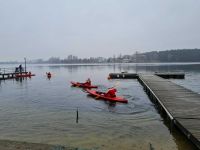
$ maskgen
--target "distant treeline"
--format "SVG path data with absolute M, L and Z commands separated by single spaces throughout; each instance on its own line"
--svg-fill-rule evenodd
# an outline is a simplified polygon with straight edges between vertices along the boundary
M 131 55 L 122 55 L 114 56 L 109 58 L 97 57 L 83 58 L 79 58 L 76 56 L 70 55 L 66 58 L 65 59 L 61 59 L 57 57 L 53 57 L 47 60 L 48 61 L 38 60 L 34 62 L 39 63 L 84 63 L 133 63 L 138 62 L 136 63 L 141 63 L 146 62 L 144 63 L 153 62 L 200 62 L 200 49 L 180 49 L 176 50 L 172 50 L 160 51 L 155 51 L 143 53 L 138 53 L 138 52 Z
M 141 54 L 138 55 L 139 59 L 138 60 L 142 62 L 200 62 L 200 49 L 180 49 L 176 50 L 172 50 L 160 51 L 156 51 L 148 52 Z
M 120 55 L 107 58 L 99 57 L 82 58 L 78 58 L 77 56 L 70 55 L 63 59 L 61 59 L 58 57 L 52 57 L 47 60 L 40 59 L 32 60 L 28 61 L 28 63 L 40 63 L 40 64 L 44 63 L 59 64 L 82 63 L 137 63 L 160 62 L 200 62 L 200 49 L 178 49 L 176 50 L 156 51 L 141 53 L 139 53 L 137 52 L 131 55 Z M 14 63 L 19 63 L 17 62 L 11 62 Z

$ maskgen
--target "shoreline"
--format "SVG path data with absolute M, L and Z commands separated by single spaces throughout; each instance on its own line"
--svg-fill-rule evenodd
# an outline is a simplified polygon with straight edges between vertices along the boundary
M 0 149 L 3 150 L 74 150 L 77 148 L 73 148 L 60 145 L 52 145 L 48 144 L 36 143 L 25 142 L 19 141 L 6 140 L 0 139 Z

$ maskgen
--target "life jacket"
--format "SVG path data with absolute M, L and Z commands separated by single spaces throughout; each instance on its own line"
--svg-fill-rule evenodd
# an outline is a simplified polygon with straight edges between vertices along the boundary
M 115 97 L 116 97 L 116 94 L 114 94 L 118 91 L 114 88 L 112 88 L 108 90 L 106 94 L 106 96 Z

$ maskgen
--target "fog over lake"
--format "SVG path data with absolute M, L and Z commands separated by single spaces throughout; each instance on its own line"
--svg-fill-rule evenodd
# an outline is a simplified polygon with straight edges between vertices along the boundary
M 123 1 L 119 0 L 59 0 L 16 0 L 0 0 L 0 59 L 1 61 L 12 60 L 20 60 L 24 57 L 28 57 L 29 59 L 40 58 L 46 59 L 52 56 L 65 57 L 71 54 L 81 57 L 102 56 L 106 57 L 121 54 L 133 54 L 136 50 L 139 52 L 157 50 L 162 50 L 188 48 L 200 48 L 200 33 L 199 29 L 200 23 L 200 0 L 169 0 L 165 1 L 155 0 L 127 0 Z

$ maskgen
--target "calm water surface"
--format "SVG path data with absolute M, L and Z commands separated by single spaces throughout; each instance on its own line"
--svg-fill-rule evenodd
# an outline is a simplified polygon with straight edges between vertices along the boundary
M 136 66 L 135 64 L 125 64 L 121 65 L 117 65 L 29 65 L 27 68 L 37 75 L 30 79 L 26 79 L 21 81 L 13 80 L 0 81 L 0 138 L 5 139 L 23 141 L 65 145 L 85 149 L 91 149 L 114 150 L 118 149 L 131 150 L 149 150 L 149 144 L 150 142 L 155 150 L 191 150 L 196 149 L 177 131 L 170 132 L 168 126 L 158 112 L 145 93 L 142 87 L 137 80 L 107 80 L 107 77 L 110 72 L 119 72 L 124 71 L 146 73 L 151 73 L 156 71 L 163 72 L 186 72 L 186 80 L 171 80 L 200 94 L 200 64 L 141 64 Z M 101 100 L 97 100 L 90 97 L 79 88 L 74 88 L 70 86 L 70 81 L 85 81 L 89 76 L 95 85 L 98 85 L 100 90 L 104 91 L 108 88 L 117 85 L 118 95 L 122 95 L 129 100 L 129 104 L 111 104 Z M 53 75 L 50 80 L 46 78 L 46 72 L 51 71 Z M 77 107 L 79 111 L 79 122 L 76 124 L 76 111 Z M 6 67 L 1 65 L 0 67 Z

